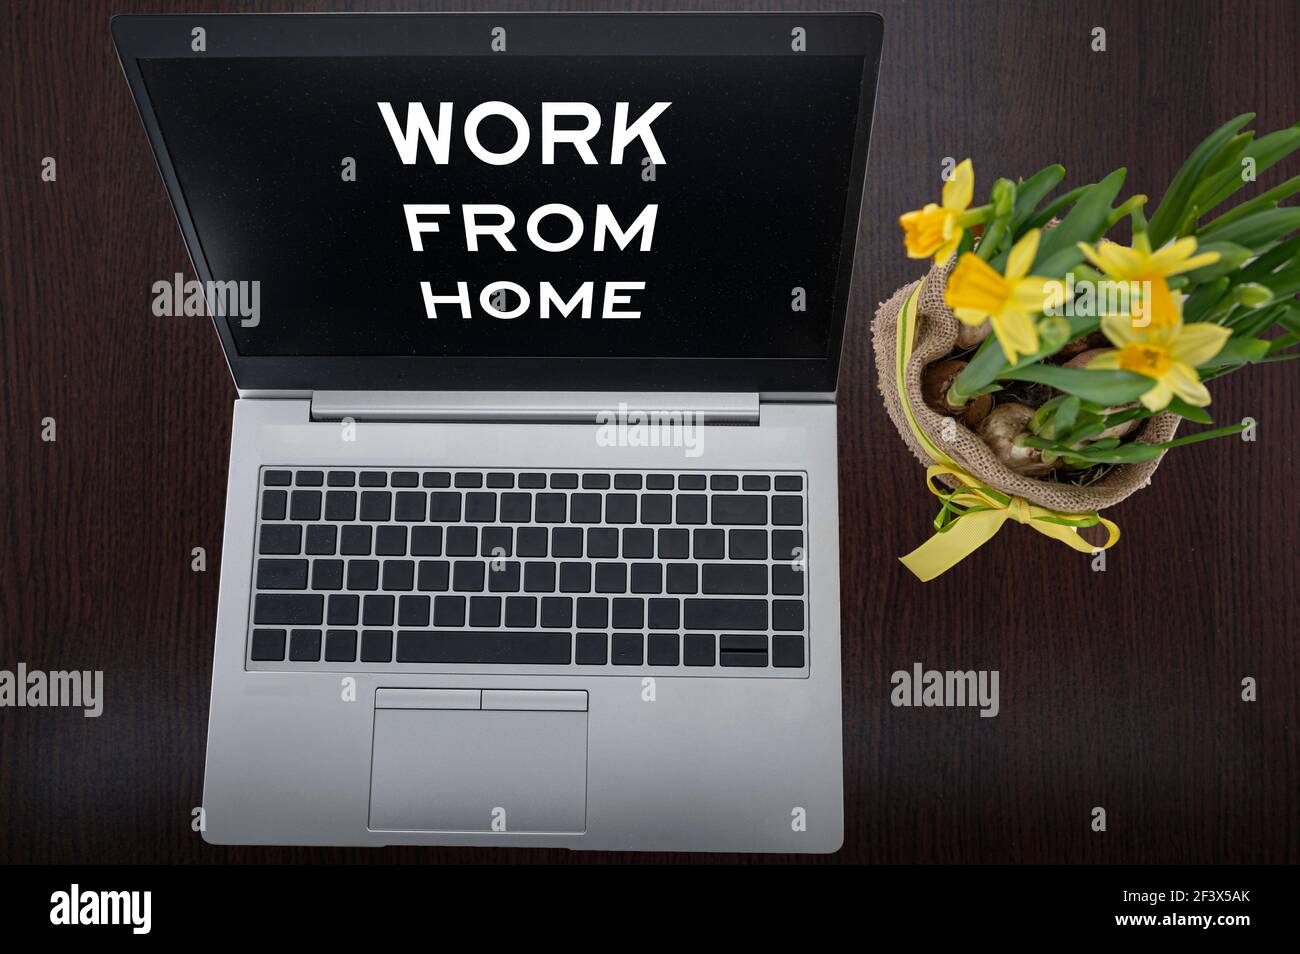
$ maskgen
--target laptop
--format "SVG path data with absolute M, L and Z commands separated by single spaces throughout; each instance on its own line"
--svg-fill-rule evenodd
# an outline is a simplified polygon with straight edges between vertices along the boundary
M 197 275 L 161 276 L 154 311 L 211 314 L 236 386 L 201 822 L 211 844 L 556 846 L 606 850 L 833 852 L 843 841 L 836 386 L 862 197 L 883 24 L 875 14 L 493 14 L 126 16 L 112 22 L 116 45 Z

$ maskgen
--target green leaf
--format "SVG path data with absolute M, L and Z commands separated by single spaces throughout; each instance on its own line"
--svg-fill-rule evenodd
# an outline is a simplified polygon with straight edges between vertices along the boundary
M 1236 272 L 1253 254 L 1252 249 L 1230 242 L 1219 241 L 1198 245 L 1196 251 L 1198 255 L 1207 252 L 1218 252 L 1220 256 L 1219 261 L 1185 273 L 1190 285 L 1199 285 Z
M 1280 202 L 1300 191 L 1300 176 L 1296 176 L 1265 192 L 1238 205 L 1201 227 L 1201 231 L 1216 228 L 1238 220 L 1257 211 L 1274 208 Z
M 1037 206 L 1063 179 L 1065 172 L 1064 166 L 1058 165 L 1049 165 L 1018 185 L 1014 208 L 1011 217 L 1010 230 L 1013 237 L 1018 238 L 1021 233 L 1021 226 L 1027 222 Z
M 1254 249 L 1258 249 L 1281 238 L 1300 227 L 1300 208 L 1276 208 L 1259 211 L 1223 226 L 1202 231 L 1199 236 L 1208 241 L 1231 242 Z
M 1207 425 L 1213 423 L 1212 418 L 1204 409 L 1187 403 L 1175 395 L 1166 409 L 1171 412 L 1196 423 Z
M 1254 113 L 1246 113 L 1234 118 L 1212 133 L 1193 150 L 1175 176 L 1151 219 L 1149 234 L 1153 248 L 1160 248 L 1173 236 L 1185 213 L 1205 169 L 1234 137 L 1243 126 L 1254 118 Z
M 1253 159 L 1257 176 L 1300 147 L 1300 124 L 1276 131 L 1248 144 L 1242 152 L 1230 166 L 1215 173 L 1208 173 L 1194 192 L 1191 201 L 1205 211 L 1215 208 L 1247 183 L 1242 174 L 1241 162 L 1245 159 Z
M 1041 210 L 1033 215 L 1025 224 L 1027 228 L 1042 228 L 1064 209 L 1073 204 L 1092 186 L 1087 184 L 1071 190 L 1055 199 Z
M 1185 436 L 1154 446 L 1165 450 L 1239 433 L 1246 429 L 1247 424 L 1241 423 Z
M 1300 262 L 1300 236 L 1277 244 L 1262 254 L 1253 262 L 1244 268 L 1233 279 L 1233 283 L 1250 282 L 1257 282 L 1294 257 Z
M 1043 233 L 1031 273 L 1049 278 L 1062 276 L 1073 265 L 1082 260 L 1082 252 L 1077 249 L 1077 242 L 1093 242 L 1103 233 L 1108 214 L 1126 176 L 1126 169 L 1121 167 L 1087 189 L 1058 226 Z
M 1134 401 L 1153 386 L 1152 379 L 1143 375 L 1117 370 L 1090 370 L 1078 368 L 1068 368 L 1052 365 L 1032 365 L 1003 372 L 1000 378 L 1045 384 L 1081 398 L 1112 406 Z
M 1183 312 L 1184 322 L 1189 323 L 1198 321 L 1226 295 L 1229 285 L 1229 279 L 1225 276 L 1200 287 L 1189 296 L 1184 303 Z
M 1199 367 L 1218 368 L 1226 366 L 1237 366 L 1262 360 L 1268 354 L 1269 342 L 1259 338 L 1230 338 L 1219 352 Z

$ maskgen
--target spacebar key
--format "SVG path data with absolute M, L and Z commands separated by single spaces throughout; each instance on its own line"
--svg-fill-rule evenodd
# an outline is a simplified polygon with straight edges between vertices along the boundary
M 396 658 L 397 662 L 538 665 L 568 665 L 571 661 L 571 635 L 565 632 L 423 631 L 399 632 Z

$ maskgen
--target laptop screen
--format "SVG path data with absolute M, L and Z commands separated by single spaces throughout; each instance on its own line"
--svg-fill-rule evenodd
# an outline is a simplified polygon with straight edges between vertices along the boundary
M 792 56 L 798 35 L 781 29 L 781 52 L 717 55 L 682 52 L 513 56 L 486 43 L 478 55 L 272 55 L 224 55 L 217 42 L 202 56 L 141 56 L 136 64 L 198 248 L 210 308 L 219 313 L 232 359 L 350 358 L 453 359 L 452 367 L 485 366 L 475 359 L 557 361 L 572 368 L 621 367 L 620 379 L 656 363 L 810 362 L 833 366 L 838 354 L 861 188 L 864 106 L 874 94 L 874 57 L 845 50 Z

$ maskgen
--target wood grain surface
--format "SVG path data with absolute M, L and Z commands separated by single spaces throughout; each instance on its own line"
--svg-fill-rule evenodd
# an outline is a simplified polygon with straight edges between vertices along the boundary
M 1129 190 L 1159 195 L 1184 156 L 1216 124 L 1250 110 L 1265 130 L 1300 121 L 1300 5 L 1288 0 L 1252 2 L 884 2 L 885 50 L 839 397 L 846 844 L 823 861 L 961 863 L 1297 862 L 1300 858 L 1297 632 L 1300 366 L 1281 363 L 1214 384 L 1216 420 L 1257 419 L 1258 441 L 1224 440 L 1185 449 L 1162 464 L 1151 487 L 1110 513 L 1124 531 L 1102 574 L 1069 550 L 1015 525 L 940 581 L 921 585 L 895 559 L 925 538 L 935 505 L 877 399 L 868 330 L 874 305 L 921 272 L 903 253 L 896 215 L 937 195 L 942 157 L 972 157 L 982 185 L 1061 161 L 1078 184 L 1126 164 Z M 0 668 L 105 670 L 107 700 L 99 720 L 68 709 L 0 709 L 0 860 L 11 862 L 363 862 L 716 860 L 725 856 L 611 855 L 534 850 L 211 848 L 189 826 L 201 796 L 233 386 L 209 322 L 151 315 L 151 283 L 191 267 L 110 41 L 108 17 L 120 12 L 475 9 L 473 5 L 427 3 L 3 2 L 0 6 L 0 356 L 3 360 L 0 449 Z M 918 662 L 939 669 L 999 669 L 1002 712 L 990 720 L 969 709 L 896 709 L 889 704 L 890 674 Z M 725 4 L 634 3 L 625 9 L 864 9 L 847 3 Z M 605 5 L 494 2 L 489 9 L 603 9 Z M 1261 179 L 1269 184 L 1300 171 L 1295 158 Z M 190 571 L 193 546 L 208 549 L 207 573 Z M 1241 701 L 1242 678 L 1258 680 L 1258 702 Z M 1093 806 L 1107 809 L 1107 832 L 1090 830 Z M 57 158 L 57 182 L 40 180 L 44 156 Z M 1107 52 L 1089 49 L 1095 26 L 1107 30 Z M 57 420 L 57 442 L 41 441 L 41 420 Z

